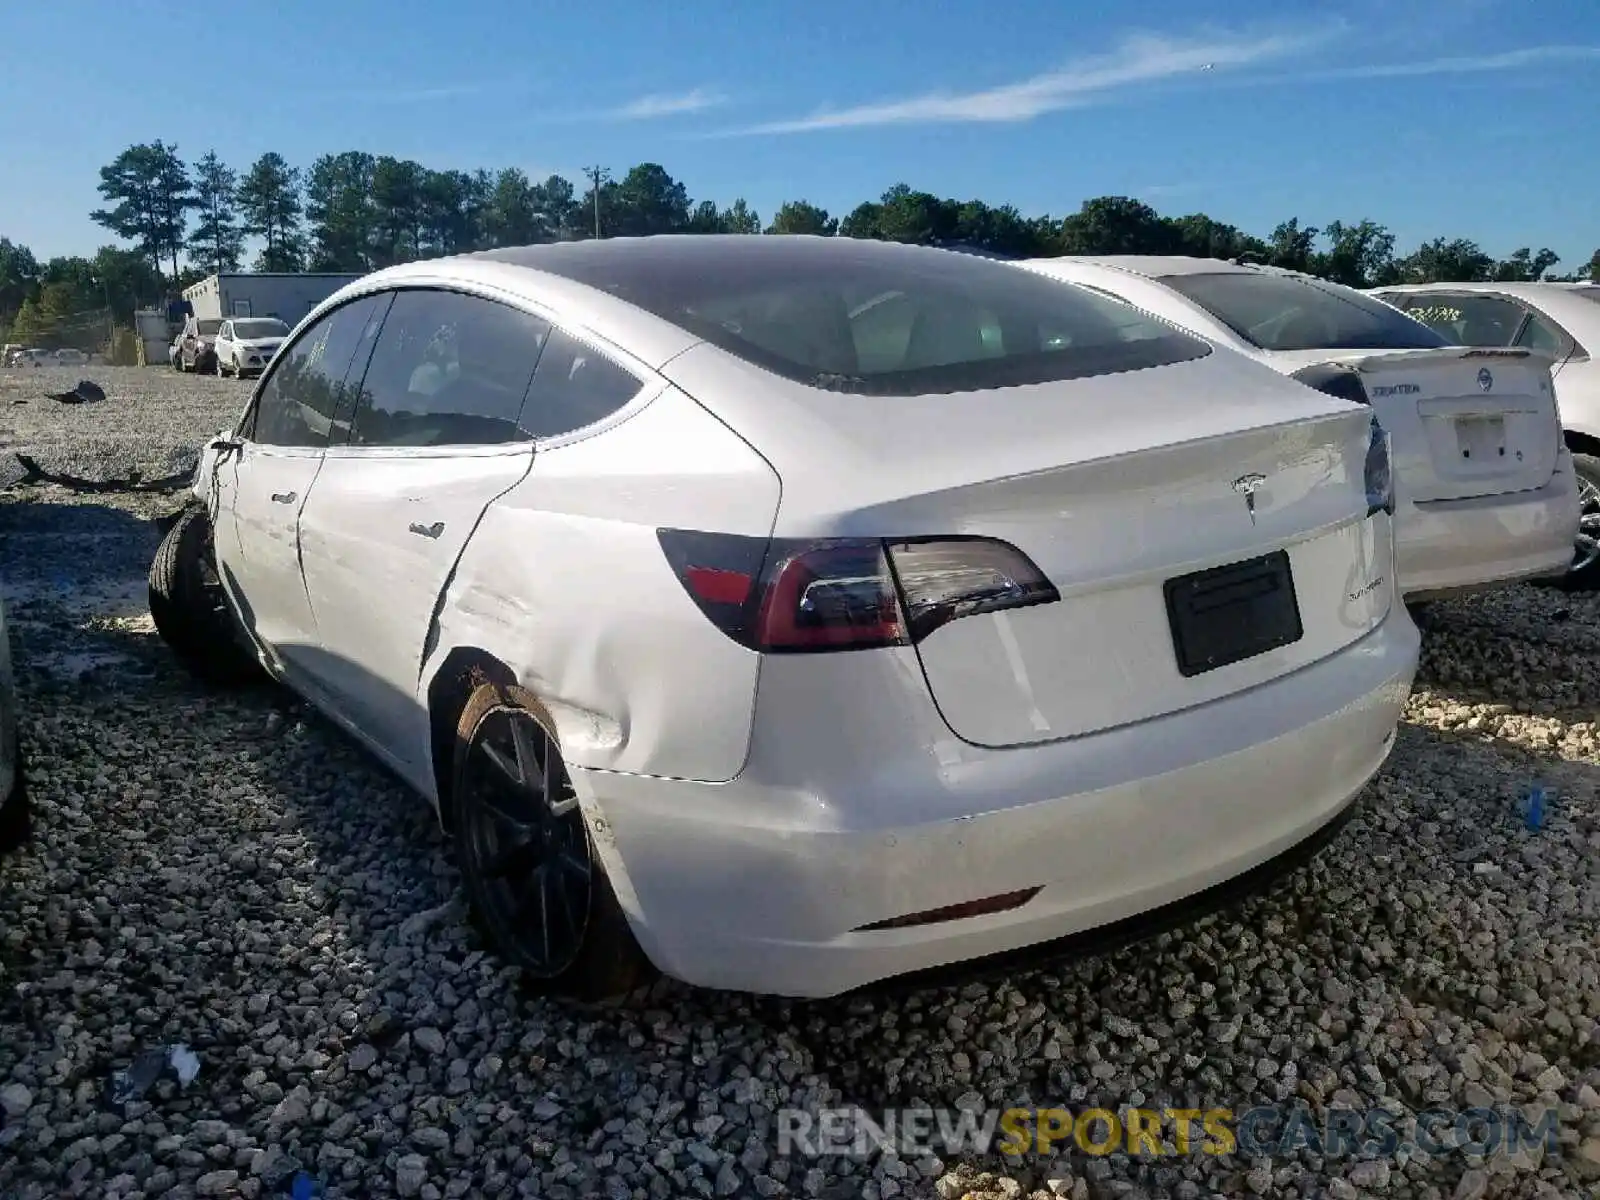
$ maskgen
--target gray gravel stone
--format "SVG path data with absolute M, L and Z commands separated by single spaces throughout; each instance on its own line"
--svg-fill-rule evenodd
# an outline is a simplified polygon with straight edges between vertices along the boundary
M 425 1160 L 421 1156 L 412 1154 L 403 1156 L 396 1162 L 395 1173 L 395 1187 L 401 1197 L 419 1196 L 427 1179 L 427 1168 Z
M 23 1116 L 33 1104 L 33 1098 L 31 1090 L 20 1083 L 11 1083 L 0 1088 L 0 1110 L 8 1120 L 14 1120 Z
M 1428 619 L 1422 668 L 1393 752 L 1349 828 L 1280 890 L 1143 946 L 980 983 L 807 1005 L 675 991 L 652 1012 L 595 1011 L 528 997 L 463 920 L 453 859 L 426 809 L 327 723 L 279 692 L 210 693 L 181 674 L 150 632 L 143 577 L 174 497 L 30 486 L 0 491 L 0 565 L 23 697 L 40 835 L 0 869 L 0 1197 L 284 1195 L 298 1169 L 323 1178 L 330 1196 L 844 1196 L 1105 1197 L 1377 1194 L 1430 1200 L 1587 1194 L 1600 1178 L 1600 798 L 1600 598 L 1522 587 L 1437 604 Z M 1562 1154 L 1470 1163 L 1459 1153 L 1360 1164 L 1300 1149 L 1270 1161 L 1061 1157 L 1062 1167 L 932 1146 L 903 1160 L 778 1155 L 777 1111 L 917 1104 L 976 1113 L 1021 1104 L 1198 1108 L 1272 1102 L 1361 1108 L 1542 1104 L 1562 1105 Z M 109 398 L 97 406 L 11 405 L 43 385 L 0 370 L 0 445 L 24 446 L 49 468 L 98 478 L 166 474 L 236 415 L 249 389 L 229 381 L 93 368 Z M 187 1089 L 166 1078 L 124 1112 L 104 1111 L 104 1077 L 148 1047 L 185 1042 L 203 1065 Z M 1526 830 L 1514 805 L 1535 777 L 1557 793 L 1544 829 Z

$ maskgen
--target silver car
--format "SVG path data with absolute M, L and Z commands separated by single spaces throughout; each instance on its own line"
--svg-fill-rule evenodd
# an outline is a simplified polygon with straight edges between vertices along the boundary
M 6 624 L 3 601 L 0 601 L 0 851 L 10 850 L 27 838 L 30 824 L 18 727 L 18 705 L 11 660 L 9 632 Z

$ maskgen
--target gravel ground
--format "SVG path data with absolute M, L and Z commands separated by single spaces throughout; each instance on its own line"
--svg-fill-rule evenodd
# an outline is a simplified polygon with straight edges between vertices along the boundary
M 149 627 L 142 578 L 174 496 L 83 493 L 33 484 L 0 493 L 0 575 L 14 626 L 40 831 L 34 845 L 0 865 L 0 1196 L 283 1196 L 303 1169 L 331 1196 L 964 1196 L 1592 1196 L 1600 1175 L 1600 734 L 1600 601 L 1526 587 L 1435 607 L 1427 623 L 1424 667 L 1395 751 L 1352 825 L 1280 891 L 1142 947 L 986 984 L 811 1006 L 683 991 L 647 1014 L 592 1013 L 527 995 L 487 956 L 456 905 L 458 874 L 424 807 L 328 726 L 272 690 L 210 695 L 173 668 Z M 779 1157 L 774 1110 L 845 1105 L 1234 1107 L 1296 1099 L 1314 1106 L 1558 1105 L 1563 1152 L 1475 1162 L 1459 1153 L 1357 1162 L 1300 1151 L 1280 1157 L 937 1159 Z M 53 470 L 98 478 L 181 470 L 201 438 L 232 421 L 246 390 L 234 382 L 94 367 L 109 400 L 73 410 L 41 398 L 49 372 L 0 372 L 0 434 Z M 141 1102 L 109 1104 L 107 1077 L 147 1048 L 184 1042 L 201 1063 L 193 1084 L 162 1078 Z M 1529 832 L 1514 814 L 1518 793 L 1536 777 L 1560 793 L 1545 829 Z

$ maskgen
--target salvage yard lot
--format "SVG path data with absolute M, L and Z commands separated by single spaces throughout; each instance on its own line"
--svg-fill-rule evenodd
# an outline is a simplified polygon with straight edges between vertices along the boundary
M 209 693 L 177 669 L 151 630 L 143 574 L 178 496 L 25 484 L 0 492 L 0 577 L 13 627 L 40 835 L 0 872 L 0 1196 L 285 1195 L 296 1170 L 321 1178 L 328 1196 L 1028 1195 L 1356 1195 L 1574 1195 L 1599 1176 L 1600 1062 L 1600 600 L 1529 587 L 1437 605 L 1426 622 L 1423 665 L 1397 746 L 1349 828 L 1277 893 L 1139 948 L 962 987 L 810 1005 L 678 991 L 646 1014 L 586 1011 L 528 996 L 486 954 L 457 906 L 459 876 L 426 808 L 323 721 L 273 689 Z M 956 1105 L 1244 1109 L 1279 1102 L 1411 1110 L 1514 1104 L 1559 1107 L 1564 1153 L 1472 1164 L 1460 1155 L 1360 1164 L 1298 1152 L 1271 1161 L 1198 1155 L 1142 1163 L 1119 1156 L 858 1163 L 777 1156 L 777 1109 Z M 48 471 L 95 479 L 166 476 L 192 463 L 196 444 L 235 419 L 248 385 L 148 368 L 0 372 L 0 448 L 24 451 Z M 125 1113 L 105 1104 L 107 1077 L 143 1050 L 179 1042 L 199 1055 L 200 1075 L 184 1090 L 167 1078 Z M 1560 793 L 1542 830 L 1524 828 L 1516 800 L 1536 778 Z M 106 388 L 104 404 L 66 406 L 46 398 L 83 374 Z

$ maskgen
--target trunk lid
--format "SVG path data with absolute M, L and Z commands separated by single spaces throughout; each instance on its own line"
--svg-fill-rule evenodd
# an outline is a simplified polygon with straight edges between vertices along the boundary
M 1193 362 L 1053 384 L 895 399 L 829 393 L 786 383 L 703 346 L 676 358 L 664 372 L 759 448 L 778 472 L 784 489 L 773 533 L 788 537 L 975 537 L 999 539 L 1022 551 L 1058 590 L 1059 601 L 964 616 L 934 630 L 915 649 L 933 698 L 953 733 L 971 743 L 1000 747 L 1051 741 L 1157 717 L 1266 682 L 1336 652 L 1377 626 L 1389 611 L 1394 575 L 1388 517 L 1366 520 L 1365 464 L 1372 413 L 1294 382 L 1243 356 L 1221 351 Z M 1228 577 L 1180 578 L 1222 567 L 1237 567 Z M 1184 656 L 1215 661 L 1209 669 L 1185 669 Z
M 1061 592 L 1059 602 L 962 618 L 937 629 L 917 647 L 929 688 L 952 731 L 970 742 L 997 747 L 1064 738 L 1157 717 L 1252 687 L 1330 655 L 1370 631 L 1388 612 L 1393 578 L 1386 518 L 1365 521 L 1364 462 L 1369 421 L 1365 415 L 1322 418 L 1274 428 L 1223 431 L 1179 445 L 1161 445 L 1157 434 L 1139 449 L 1021 477 L 975 484 L 946 499 L 964 508 L 962 531 L 1006 540 L 1028 556 Z
M 1376 352 L 1328 350 L 1271 354 L 1270 362 L 1287 373 L 1320 362 L 1337 362 L 1357 369 L 1376 416 L 1391 436 L 1397 496 L 1413 502 L 1447 501 L 1535 490 L 1548 484 L 1557 466 L 1560 428 L 1551 381 L 1552 359 L 1524 349 L 1451 348 Z

